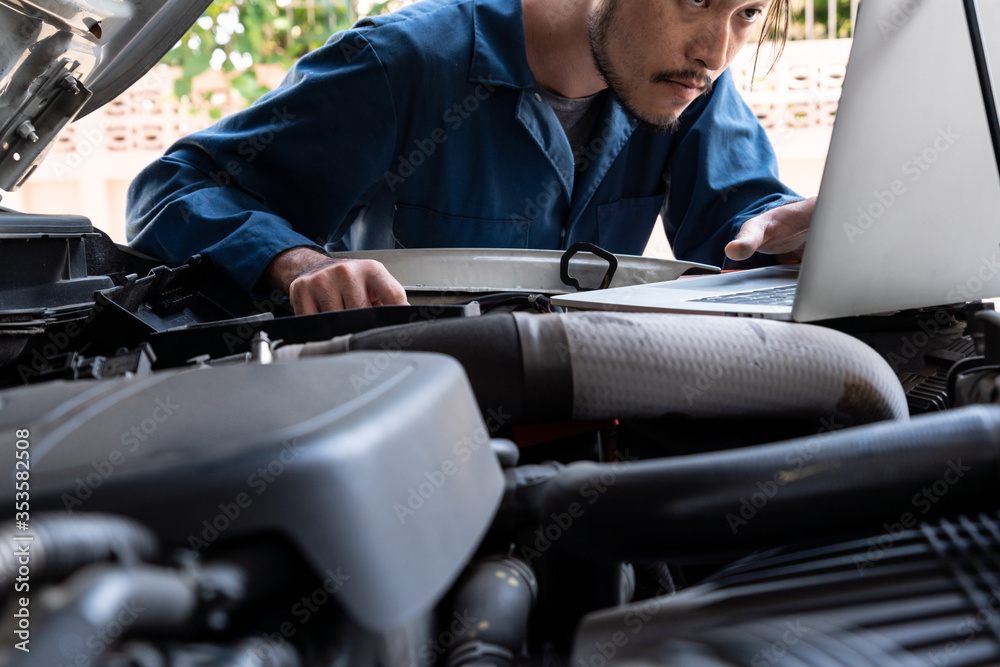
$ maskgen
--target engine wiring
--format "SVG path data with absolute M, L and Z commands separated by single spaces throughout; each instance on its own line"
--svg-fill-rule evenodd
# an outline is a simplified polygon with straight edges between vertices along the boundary
M 566 312 L 565 308 L 552 304 L 550 296 L 543 294 L 522 293 L 516 292 L 497 292 L 465 301 L 462 305 L 478 302 L 482 313 L 485 314 L 501 308 L 508 310 L 531 310 L 543 313 L 561 313 Z

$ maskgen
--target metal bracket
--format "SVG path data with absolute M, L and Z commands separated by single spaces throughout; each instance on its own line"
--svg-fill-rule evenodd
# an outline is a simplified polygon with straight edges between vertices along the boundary
M 61 129 L 74 119 L 92 94 L 72 73 L 80 64 L 63 57 L 39 77 L 39 84 L 27 97 L 9 122 L 0 131 L 0 188 L 9 192 L 17 189 L 44 158 Z

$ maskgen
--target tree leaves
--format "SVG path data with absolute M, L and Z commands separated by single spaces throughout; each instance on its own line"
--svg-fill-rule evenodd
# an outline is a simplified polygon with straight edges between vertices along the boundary
M 174 93 L 176 97 L 180 99 L 191 94 L 192 82 L 190 78 L 179 78 L 174 81 Z
M 184 78 L 190 80 L 210 68 L 211 52 L 197 52 L 189 54 L 191 56 L 182 60 L 182 73 Z
M 267 92 L 269 88 L 258 83 L 256 73 L 252 70 L 247 70 L 235 76 L 231 80 L 231 84 L 243 98 L 249 101 L 255 100 Z
M 277 64 L 287 69 L 301 56 L 322 45 L 331 34 L 350 27 L 352 16 L 356 16 L 356 0 L 279 0 L 249 0 L 215 0 L 202 17 L 161 61 L 168 65 L 181 68 L 181 76 L 174 84 L 174 93 L 179 99 L 188 98 L 196 108 L 208 111 L 213 118 L 222 114 L 210 95 L 205 99 L 192 99 L 192 79 L 212 68 L 212 54 L 217 50 L 224 52 L 226 59 L 215 64 L 229 83 L 249 104 L 270 90 L 259 81 L 252 67 L 260 64 Z M 375 14 L 384 11 L 386 3 L 380 3 Z M 244 68 L 251 61 L 253 66 Z

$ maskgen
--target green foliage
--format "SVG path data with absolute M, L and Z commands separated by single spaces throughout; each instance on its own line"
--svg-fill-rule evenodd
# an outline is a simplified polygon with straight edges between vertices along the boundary
M 830 1 L 836 2 L 837 12 L 837 24 L 835 28 L 835 37 L 843 38 L 851 36 L 850 15 L 850 0 L 814 0 L 815 38 L 826 38 L 828 33 L 828 10 Z M 791 0 L 791 22 L 789 34 L 789 39 L 805 39 L 805 0 Z
M 230 86 L 250 103 L 269 90 L 258 81 L 253 67 L 262 64 L 275 64 L 287 69 L 301 56 L 322 45 L 331 34 L 348 27 L 353 23 L 355 0 L 279 0 L 256 0 L 216 0 L 199 20 L 161 62 L 181 68 L 181 77 L 174 83 L 174 93 L 178 98 L 191 97 L 193 79 L 213 67 L 220 70 Z M 210 99 L 192 100 L 198 108 L 207 108 L 214 117 L 221 115 L 219 108 Z
M 275 64 L 286 70 L 300 57 L 320 46 L 335 32 L 348 28 L 357 19 L 356 0 L 215 0 L 192 28 L 161 62 L 181 68 L 181 77 L 174 82 L 174 93 L 179 99 L 192 97 L 192 79 L 214 67 L 220 70 L 231 88 L 248 102 L 254 101 L 269 90 L 257 77 L 253 67 L 263 64 Z M 825 36 L 828 2 L 835 1 L 838 9 L 837 36 L 849 36 L 850 0 L 814 0 L 817 37 Z M 792 0 L 792 24 L 789 37 L 793 39 L 804 37 L 804 0 Z M 414 0 L 382 0 L 372 5 L 367 15 L 381 14 L 396 9 Z M 191 100 L 198 109 L 206 109 L 213 117 L 221 116 L 221 109 L 209 98 Z

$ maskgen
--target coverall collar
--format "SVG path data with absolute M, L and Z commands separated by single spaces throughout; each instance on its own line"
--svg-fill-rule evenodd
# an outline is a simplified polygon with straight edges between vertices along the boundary
M 473 53 L 470 65 L 470 81 L 494 84 L 523 89 L 536 88 L 536 83 L 527 61 L 522 5 L 520 0 L 498 2 L 494 0 L 475 0 L 473 9 L 475 36 Z

